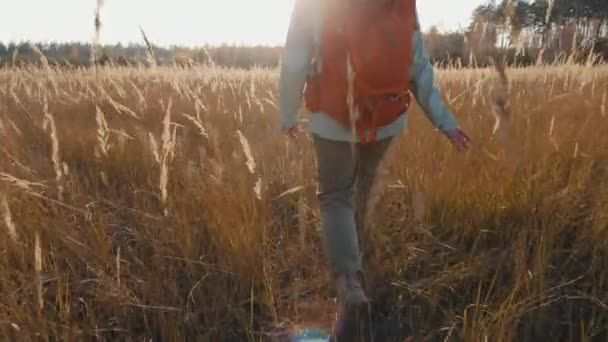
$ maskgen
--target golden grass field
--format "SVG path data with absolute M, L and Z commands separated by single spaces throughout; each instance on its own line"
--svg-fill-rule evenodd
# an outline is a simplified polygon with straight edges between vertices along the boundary
M 0 70 L 0 340 L 267 341 L 273 329 L 305 323 L 330 325 L 333 306 L 318 227 L 314 155 L 308 137 L 290 141 L 279 131 L 277 70 L 238 71 L 203 65 L 193 69 L 159 68 L 78 70 L 40 69 Z M 376 341 L 402 341 L 409 334 L 422 341 L 605 341 L 608 336 L 608 116 L 607 104 L 608 68 L 565 65 L 506 70 L 510 85 L 510 108 L 495 136 L 492 105 L 503 92 L 494 70 L 439 70 L 437 77 L 446 102 L 474 141 L 470 151 L 458 154 L 415 107 L 410 114 L 408 130 L 391 149 L 373 227 L 363 235 L 367 287 L 373 303 Z

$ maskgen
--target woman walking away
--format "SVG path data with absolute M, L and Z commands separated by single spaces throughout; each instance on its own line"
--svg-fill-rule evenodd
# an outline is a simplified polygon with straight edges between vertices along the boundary
M 466 150 L 470 140 L 459 128 L 454 117 L 441 101 L 441 95 L 434 83 L 434 71 L 424 47 L 417 16 L 415 0 L 296 0 L 287 36 L 281 68 L 280 93 L 281 126 L 283 131 L 294 138 L 302 132 L 298 115 L 302 98 L 310 115 L 309 126 L 313 139 L 316 156 L 319 187 L 318 192 L 325 252 L 328 259 L 333 281 L 337 291 L 338 312 L 332 335 L 334 341 L 358 341 L 364 336 L 369 337 L 369 331 L 360 332 L 361 328 L 368 329 L 369 302 L 361 283 L 362 269 L 357 233 L 365 221 L 364 214 L 371 211 L 366 206 L 378 167 L 394 137 L 403 131 L 406 125 L 406 115 L 413 95 L 427 117 L 449 140 L 459 150 Z

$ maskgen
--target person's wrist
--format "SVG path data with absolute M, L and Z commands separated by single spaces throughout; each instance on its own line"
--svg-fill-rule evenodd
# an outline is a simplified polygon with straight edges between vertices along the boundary
M 459 128 L 458 124 L 453 126 L 449 126 L 444 128 L 439 129 L 445 134 L 449 134 L 449 133 L 457 131 Z
M 288 132 L 296 126 L 298 125 L 298 120 L 287 120 L 283 119 L 281 123 L 281 130 L 286 133 Z

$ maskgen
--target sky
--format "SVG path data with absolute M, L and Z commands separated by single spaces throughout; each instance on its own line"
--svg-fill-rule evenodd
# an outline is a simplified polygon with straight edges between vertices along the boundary
M 140 25 L 154 44 L 166 46 L 176 45 L 200 46 L 207 43 L 212 44 L 226 43 L 283 45 L 293 5 L 295 0 L 105 0 L 101 13 L 102 28 L 101 33 L 101 43 L 105 44 L 137 42 L 141 43 Z M 5 42 L 35 41 L 40 42 L 63 41 L 91 41 L 93 34 L 93 17 L 97 0 L 0 0 L 0 41 Z M 467 26 L 472 10 L 484 0 L 418 0 L 418 10 L 422 26 L 426 29 L 435 24 L 442 30 L 454 30 Z

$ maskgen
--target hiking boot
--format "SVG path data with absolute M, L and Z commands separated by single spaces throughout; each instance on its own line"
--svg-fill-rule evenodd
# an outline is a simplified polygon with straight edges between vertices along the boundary
M 371 341 L 371 332 L 369 324 L 369 301 L 362 287 L 359 276 L 354 275 L 341 275 L 336 279 L 337 299 L 338 303 L 337 316 L 330 341 L 333 342 L 348 342 Z

